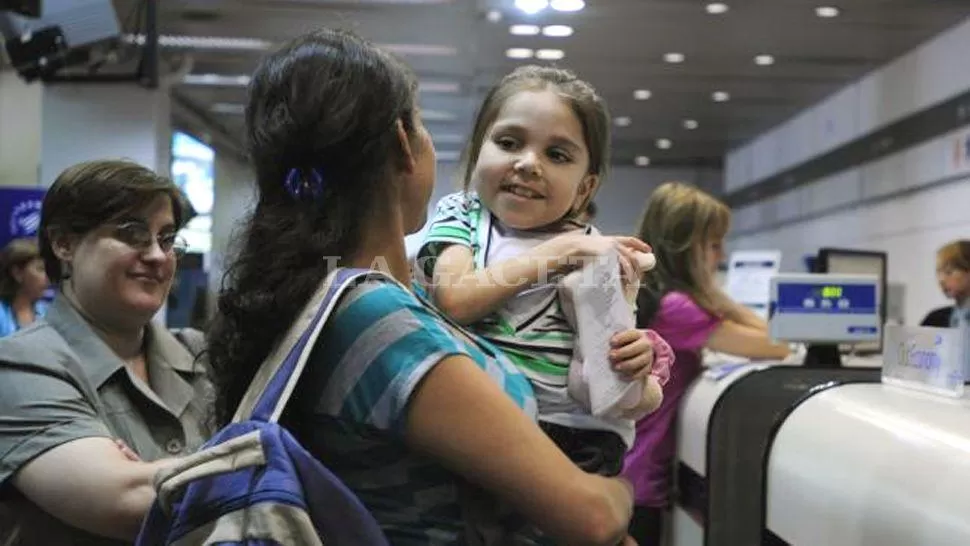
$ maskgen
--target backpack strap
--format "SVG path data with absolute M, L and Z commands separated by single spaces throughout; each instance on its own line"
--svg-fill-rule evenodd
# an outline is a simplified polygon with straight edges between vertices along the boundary
M 390 278 L 380 272 L 362 269 L 336 268 L 322 282 L 300 314 L 258 370 L 240 403 L 232 422 L 251 420 L 274 422 L 278 420 L 295 388 L 320 333 L 342 295 L 365 277 Z

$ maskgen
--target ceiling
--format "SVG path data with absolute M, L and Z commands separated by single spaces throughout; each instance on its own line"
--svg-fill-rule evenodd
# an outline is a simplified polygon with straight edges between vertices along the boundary
M 653 166 L 720 165 L 725 152 L 768 129 L 860 76 L 970 16 L 970 0 L 727 0 L 727 13 L 709 15 L 706 0 L 587 0 L 583 10 L 566 14 L 549 9 L 531 16 L 516 8 L 513 0 L 159 0 L 159 28 L 161 35 L 251 39 L 241 43 L 199 44 L 167 38 L 162 53 L 172 66 L 178 58 L 191 75 L 173 89 L 178 112 L 189 112 L 196 122 L 203 121 L 209 134 L 240 143 L 245 78 L 269 45 L 321 26 L 348 27 L 401 55 L 417 71 L 422 86 L 421 103 L 442 160 L 455 159 L 468 132 L 473 114 L 487 87 L 514 67 L 528 61 L 506 59 L 506 50 L 514 47 L 562 49 L 566 57 L 554 63 L 572 69 L 593 83 L 609 104 L 613 117 L 628 117 L 629 125 L 614 127 L 614 163 L 633 165 L 637 156 L 647 156 Z M 512 24 L 571 25 L 575 31 L 570 37 L 514 36 L 509 33 Z M 143 0 L 114 0 L 120 18 L 131 32 L 134 10 Z M 828 1 L 835 2 L 841 13 L 833 18 L 818 18 L 815 8 Z M 753 59 L 763 53 L 775 57 L 772 66 L 758 66 Z M 686 60 L 676 64 L 664 62 L 665 53 L 682 53 Z M 634 99 L 637 88 L 651 91 L 649 100 Z M 712 101 L 714 91 L 728 92 L 727 102 Z M 658 148 L 658 139 L 669 139 L 670 148 Z M 685 120 L 696 121 L 696 129 L 685 128 Z

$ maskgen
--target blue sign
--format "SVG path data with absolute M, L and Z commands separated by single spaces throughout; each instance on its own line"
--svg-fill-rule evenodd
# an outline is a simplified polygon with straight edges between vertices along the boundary
M 777 288 L 778 296 L 772 313 L 829 314 L 877 314 L 877 288 L 875 284 L 854 284 L 780 283 Z
M 26 188 L 0 187 L 0 229 L 0 247 L 4 246 L 13 239 L 36 236 L 40 224 L 41 208 L 46 189 Z

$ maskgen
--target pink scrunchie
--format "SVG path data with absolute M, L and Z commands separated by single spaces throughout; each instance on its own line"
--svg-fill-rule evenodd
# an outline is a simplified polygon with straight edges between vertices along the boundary
M 644 329 L 643 331 L 652 345 L 654 357 L 654 361 L 650 373 L 652 376 L 656 377 L 661 386 L 666 385 L 670 378 L 670 369 L 675 361 L 675 356 L 674 352 L 668 343 L 657 333 L 650 329 Z

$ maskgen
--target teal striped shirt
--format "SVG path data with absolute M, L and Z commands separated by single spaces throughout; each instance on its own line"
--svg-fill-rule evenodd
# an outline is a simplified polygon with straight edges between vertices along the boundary
M 451 354 L 469 356 L 534 420 L 537 405 L 528 381 L 496 348 L 477 338 L 456 335 L 444 318 L 425 302 L 398 284 L 375 280 L 366 282 L 346 293 L 321 335 L 313 352 L 288 424 L 306 448 L 351 488 L 378 520 L 391 544 L 398 546 L 466 544 L 459 491 L 468 484 L 433 460 L 411 450 L 403 439 L 408 403 L 420 382 L 433 367 Z

